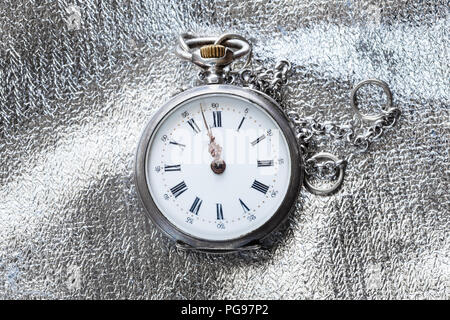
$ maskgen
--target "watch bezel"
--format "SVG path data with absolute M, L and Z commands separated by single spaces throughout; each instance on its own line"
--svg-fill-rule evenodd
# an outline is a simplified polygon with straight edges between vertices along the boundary
M 252 89 L 222 84 L 214 84 L 195 87 L 176 95 L 163 105 L 152 117 L 142 133 L 137 149 L 135 165 L 135 182 L 140 200 L 144 207 L 146 214 L 159 229 L 177 243 L 183 243 L 195 249 L 208 250 L 217 252 L 237 250 L 247 245 L 253 245 L 266 237 L 279 227 L 288 217 L 295 205 L 303 182 L 303 165 L 301 161 L 301 153 L 291 124 L 275 100 L 263 93 Z M 183 231 L 170 222 L 159 209 L 150 193 L 145 167 L 148 148 L 155 132 L 162 120 L 184 101 L 210 94 L 225 94 L 238 96 L 256 104 L 270 115 L 280 128 L 286 139 L 290 154 L 291 174 L 289 181 L 288 191 L 278 209 L 268 221 L 258 228 L 238 238 L 227 240 L 209 240 L 195 237 Z

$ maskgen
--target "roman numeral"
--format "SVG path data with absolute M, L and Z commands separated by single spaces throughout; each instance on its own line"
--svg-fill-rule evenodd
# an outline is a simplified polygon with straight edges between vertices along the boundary
M 250 212 L 250 210 L 246 204 L 239 198 L 239 201 L 243 209 L 244 213 L 247 213 L 249 210 Z
M 261 193 L 266 194 L 269 188 L 270 187 L 256 180 L 255 179 L 251 187 L 258 191 L 263 192 Z
M 168 143 L 182 147 L 186 147 L 186 145 L 173 141 L 171 141 Z
M 176 198 L 183 193 L 188 189 L 184 181 L 183 181 L 169 190 L 171 191 L 171 192 L 175 197 Z
M 274 161 L 272 160 L 258 160 L 257 162 L 257 166 L 260 167 L 269 167 L 274 165 Z
M 200 209 L 202 202 L 202 200 L 200 198 L 196 197 L 189 211 L 197 215 L 198 215 L 198 213 Z
M 244 116 L 240 122 L 239 127 L 238 125 L 237 131 L 239 131 L 245 119 L 245 118 Z
M 222 127 L 222 124 L 221 111 L 213 111 L 213 126 L 216 127 Z
M 263 135 L 259 137 L 255 140 L 252 142 L 251 141 L 252 146 L 254 146 L 258 143 L 266 138 L 266 137 L 263 133 Z
M 165 172 L 176 171 L 181 171 L 181 165 L 165 165 L 164 168 Z
M 222 204 L 218 203 L 216 203 L 217 219 L 218 220 L 222 220 L 224 219 L 223 215 L 223 211 Z
M 195 122 L 193 118 L 192 117 L 189 121 L 188 119 L 188 123 L 195 133 L 199 133 L 201 131 L 197 124 Z

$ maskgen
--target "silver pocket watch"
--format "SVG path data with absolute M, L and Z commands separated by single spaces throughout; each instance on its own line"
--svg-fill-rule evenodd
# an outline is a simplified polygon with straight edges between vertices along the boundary
M 218 253 L 260 248 L 263 240 L 286 220 L 294 208 L 303 182 L 310 192 L 323 195 L 331 193 L 338 189 L 343 180 L 346 160 L 341 160 L 329 153 L 319 153 L 311 156 L 308 147 L 314 136 L 326 134 L 345 139 L 359 151 L 367 150 L 371 142 L 380 136 L 385 128 L 394 125 L 399 114 L 398 110 L 392 106 L 392 96 L 386 84 L 379 80 L 367 80 L 353 89 L 351 102 L 353 107 L 362 120 L 372 123 L 367 131 L 359 135 L 350 127 L 318 123 L 310 119 L 301 119 L 297 113 L 287 113 L 281 106 L 281 86 L 286 83 L 290 64 L 286 61 L 280 61 L 273 70 L 249 69 L 252 50 L 247 40 L 239 35 L 228 34 L 218 37 L 200 37 L 190 34 L 182 34 L 175 52 L 178 56 L 195 64 L 202 69 L 198 77 L 206 84 L 185 91 L 173 97 L 156 112 L 144 130 L 138 146 L 135 171 L 137 191 L 150 219 L 181 248 Z M 380 115 L 362 115 L 357 109 L 356 92 L 361 86 L 368 83 L 379 85 L 384 89 L 388 97 L 388 105 Z M 333 182 L 325 188 L 315 186 L 309 179 L 314 176 L 332 178 Z M 246 58 L 244 65 L 238 72 L 232 69 L 235 61 Z

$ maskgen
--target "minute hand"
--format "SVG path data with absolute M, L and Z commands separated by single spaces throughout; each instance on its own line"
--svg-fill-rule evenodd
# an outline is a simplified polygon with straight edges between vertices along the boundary
M 205 126 L 207 130 L 207 133 L 210 139 L 209 146 L 209 153 L 211 154 L 215 161 L 221 161 L 220 156 L 221 158 L 221 154 L 222 148 L 215 141 L 215 137 L 214 137 L 210 128 L 207 123 L 202 106 L 203 105 L 200 105 L 201 111 Z

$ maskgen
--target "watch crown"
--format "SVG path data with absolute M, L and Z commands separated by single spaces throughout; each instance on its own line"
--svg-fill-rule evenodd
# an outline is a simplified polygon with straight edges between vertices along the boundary
M 221 45 L 207 45 L 200 48 L 200 54 L 202 58 L 221 58 L 225 56 L 225 47 Z

